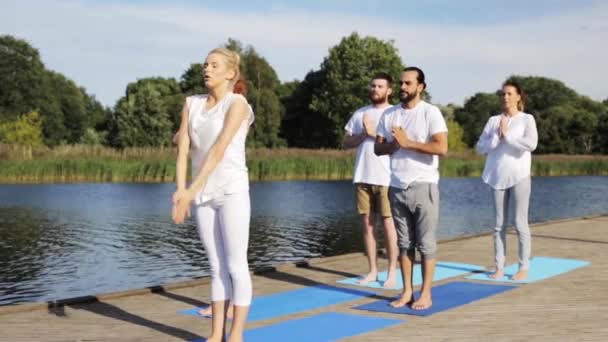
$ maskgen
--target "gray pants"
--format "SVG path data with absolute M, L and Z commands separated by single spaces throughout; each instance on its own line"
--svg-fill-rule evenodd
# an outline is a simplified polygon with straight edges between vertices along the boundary
M 514 201 L 515 213 L 515 225 L 519 240 L 519 267 L 523 270 L 527 270 L 529 266 L 529 262 L 531 251 L 531 239 L 530 230 L 528 224 L 528 216 L 529 202 L 531 190 L 531 178 L 527 177 L 512 187 L 504 190 L 493 190 L 496 221 L 494 232 L 495 263 L 497 269 L 504 269 L 506 250 L 506 227 L 508 220 L 508 214 L 509 200 L 512 195 Z
M 435 259 L 437 254 L 436 232 L 438 223 L 439 209 L 439 192 L 437 184 L 429 183 L 413 183 L 406 189 L 402 189 L 390 187 L 389 192 L 389 197 L 394 223 L 397 231 L 398 239 L 398 245 L 401 256 L 414 254 L 416 247 L 424 259 Z

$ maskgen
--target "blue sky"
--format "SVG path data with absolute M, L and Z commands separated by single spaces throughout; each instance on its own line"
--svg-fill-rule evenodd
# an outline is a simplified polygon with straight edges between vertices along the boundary
M 251 45 L 270 62 L 282 80 L 302 79 L 309 70 L 317 69 L 330 48 L 353 31 L 395 42 L 404 64 L 421 66 L 426 72 L 434 102 L 462 104 L 466 98 L 480 91 L 493 91 L 511 74 L 546 76 L 559 79 L 579 92 L 597 100 L 608 99 L 608 68 L 608 1 L 517 0 L 503 1 L 480 0 L 372 1 L 321 0 L 305 1 L 182 1 L 138 0 L 83 1 L 1 0 L 0 34 L 10 34 L 25 39 L 38 48 L 47 67 L 63 73 L 84 87 L 106 105 L 111 106 L 123 95 L 127 84 L 139 78 L 158 76 L 179 78 L 191 63 L 201 61 L 209 50 L 223 43 L 230 37 Z
M 212 7 L 224 11 L 233 11 L 242 13 L 276 11 L 311 11 L 338 14 L 365 15 L 395 19 L 401 19 L 409 13 L 415 13 L 413 20 L 421 22 L 431 22 L 449 24 L 477 25 L 517 21 L 575 9 L 594 4 L 592 0 L 517 0 L 503 1 L 481 0 L 434 0 L 410 1 L 404 0 L 398 1 L 378 0 L 374 1 L 334 0 L 295 0 L 283 1 L 252 0 L 239 2 L 229 1 L 216 1 Z M 172 2 L 183 6 L 204 8 L 208 6 L 205 1 L 190 1 L 183 0 Z M 130 3 L 141 5 L 160 4 L 167 2 L 156 0 L 131 0 Z

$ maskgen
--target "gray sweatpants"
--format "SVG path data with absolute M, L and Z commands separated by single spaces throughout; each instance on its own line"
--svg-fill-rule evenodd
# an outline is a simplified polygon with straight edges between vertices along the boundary
M 439 192 L 437 184 L 429 183 L 418 183 L 414 182 L 407 189 L 403 189 L 392 187 L 389 188 L 389 197 L 394 223 L 397 231 L 398 241 L 398 246 L 402 257 L 408 254 L 414 253 L 416 247 L 424 259 L 435 259 L 437 254 L 436 232 L 438 223 L 439 211 Z
M 526 271 L 529 267 L 529 262 L 531 251 L 531 239 L 530 230 L 528 224 L 528 216 L 529 202 L 531 190 L 531 178 L 527 177 L 515 185 L 510 188 L 502 190 L 493 190 L 496 221 L 494 232 L 495 263 L 497 269 L 504 269 L 506 250 L 506 227 L 508 220 L 508 214 L 509 200 L 512 195 L 514 200 L 515 218 L 515 225 L 519 240 L 519 268 Z

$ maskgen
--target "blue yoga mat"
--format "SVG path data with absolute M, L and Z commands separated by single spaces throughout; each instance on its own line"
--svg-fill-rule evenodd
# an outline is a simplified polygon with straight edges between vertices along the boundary
M 434 277 L 434 281 L 437 281 L 453 277 L 462 275 L 476 271 L 482 271 L 486 269 L 482 266 L 451 262 L 437 262 Z M 358 284 L 358 282 L 361 277 L 348 278 L 337 281 L 338 283 L 359 286 L 373 288 L 383 288 L 383 284 L 387 277 L 387 272 L 385 271 L 378 274 L 378 281 L 370 282 L 366 284 Z M 413 272 L 413 282 L 415 286 L 422 284 L 421 265 L 415 264 Z M 402 289 L 403 285 L 402 276 L 400 270 L 397 270 L 397 286 L 392 289 Z
M 399 308 L 394 308 L 389 305 L 391 301 L 382 300 L 355 307 L 356 309 L 379 312 L 414 315 L 419 316 L 427 316 L 457 307 L 500 293 L 516 288 L 518 286 L 507 285 L 485 284 L 462 282 L 454 282 L 438 286 L 432 289 L 432 296 L 433 304 L 430 309 L 422 310 L 413 310 L 409 305 Z M 418 298 L 420 292 L 415 292 L 415 298 Z
M 488 272 L 467 277 L 469 279 L 498 282 L 519 283 L 530 283 L 542 280 L 561 274 L 568 272 L 575 269 L 589 265 L 590 262 L 581 260 L 546 257 L 535 257 L 530 260 L 528 276 L 526 279 L 519 281 L 514 281 L 510 279 L 518 270 L 518 264 L 511 265 L 505 268 L 505 276 L 501 279 L 494 279 L 487 277 L 492 273 Z
M 325 285 L 318 285 L 264 296 L 254 297 L 248 318 L 249 321 L 262 320 L 324 307 L 375 295 L 376 293 L 371 292 Z M 202 317 L 198 312 L 201 308 L 190 309 L 179 311 L 179 313 Z
M 331 341 L 370 332 L 405 322 L 402 320 L 390 319 L 358 315 L 329 312 L 303 318 L 291 320 L 245 331 L 244 336 L 244 340 L 249 342 L 254 341 L 281 341 L 300 342 L 323 341 Z M 203 342 L 207 339 L 199 339 L 192 342 Z

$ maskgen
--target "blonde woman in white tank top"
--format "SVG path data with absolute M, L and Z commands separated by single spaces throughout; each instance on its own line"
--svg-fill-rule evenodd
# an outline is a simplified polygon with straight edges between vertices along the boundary
M 245 142 L 248 129 L 253 120 L 253 113 L 244 96 L 232 93 L 235 82 L 240 78 L 240 55 L 230 50 L 218 47 L 209 53 L 204 64 L 204 80 L 209 94 L 188 97 L 183 107 L 178 146 L 177 171 L 177 189 L 173 196 L 173 209 L 172 216 L 175 223 L 181 224 L 189 214 L 190 206 L 194 204 L 198 231 L 205 247 L 211 270 L 211 289 L 212 329 L 207 341 L 222 341 L 225 335 L 226 313 L 227 306 L 230 301 L 235 305 L 229 342 L 242 341 L 252 295 L 252 289 L 247 260 L 247 252 L 249 233 L 250 207 L 248 173 L 245 161 Z M 192 160 L 192 183 L 186 188 L 186 171 L 189 154 Z

